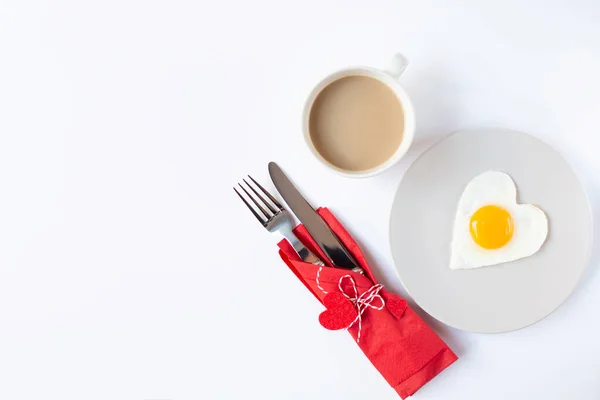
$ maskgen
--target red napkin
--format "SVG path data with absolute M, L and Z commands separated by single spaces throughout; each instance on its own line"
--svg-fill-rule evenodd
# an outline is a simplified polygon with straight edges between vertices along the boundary
M 407 305 L 405 300 L 383 288 L 378 294 L 385 300 L 385 306 L 381 309 L 369 308 L 362 314 L 359 339 L 359 326 L 355 322 L 348 330 L 361 349 L 386 380 L 403 399 L 412 395 L 420 388 L 455 361 L 457 357 L 435 332 Z M 285 239 L 279 243 L 281 257 L 312 294 L 329 308 L 319 318 L 323 325 L 332 328 L 323 322 L 334 325 L 341 323 L 347 328 L 348 315 L 344 316 L 344 312 L 351 312 L 344 303 L 345 298 L 341 293 L 340 288 L 349 294 L 353 291 L 350 279 L 344 278 L 340 284 L 340 278 L 349 275 L 353 278 L 359 295 L 370 289 L 378 283 L 357 244 L 328 209 L 320 208 L 318 212 L 363 268 L 365 275 L 343 269 L 318 266 L 301 261 L 297 254 Z M 298 225 L 293 232 L 313 252 L 320 255 L 323 260 L 327 259 L 307 232 L 303 225 Z M 382 303 L 373 300 L 372 307 L 378 306 Z

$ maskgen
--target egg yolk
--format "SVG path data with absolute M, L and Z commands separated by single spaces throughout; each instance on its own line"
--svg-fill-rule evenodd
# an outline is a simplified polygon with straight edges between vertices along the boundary
M 502 247 L 508 243 L 511 239 L 513 234 L 513 220 L 509 212 L 503 208 L 493 205 L 488 205 L 480 208 L 473 214 L 470 220 L 470 233 L 475 243 L 485 249 L 497 249 Z

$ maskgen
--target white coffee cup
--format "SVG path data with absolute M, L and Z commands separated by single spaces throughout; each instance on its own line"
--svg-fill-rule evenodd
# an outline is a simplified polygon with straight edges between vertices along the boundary
M 415 120 L 413 106 L 406 92 L 400 84 L 398 80 L 408 64 L 407 58 L 397 53 L 393 58 L 390 69 L 385 71 L 370 67 L 361 66 L 345 68 L 331 74 L 318 83 L 309 95 L 304 107 L 302 117 L 302 127 L 305 140 L 313 155 L 325 166 L 346 177 L 359 178 L 369 177 L 380 173 L 388 169 L 402 159 L 408 151 L 414 139 L 415 125 Z M 323 89 L 333 82 L 348 76 L 367 76 L 378 80 L 386 85 L 394 92 L 400 103 L 404 114 L 404 127 L 402 140 L 397 150 L 388 160 L 374 168 L 363 171 L 351 171 L 340 168 L 327 161 L 317 150 L 312 142 L 309 130 L 309 124 L 311 109 L 316 98 Z

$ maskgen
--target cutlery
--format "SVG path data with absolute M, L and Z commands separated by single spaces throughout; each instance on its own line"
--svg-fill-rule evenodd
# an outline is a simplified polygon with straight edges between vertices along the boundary
M 279 232 L 292 246 L 303 261 L 324 267 L 324 263 L 313 253 L 308 248 L 303 245 L 293 233 L 293 222 L 290 214 L 275 198 L 248 174 L 249 179 L 266 195 L 272 204 L 271 204 L 251 185 L 244 179 L 242 180 L 254 195 L 254 196 L 243 186 L 239 182 L 238 185 L 260 211 L 265 218 L 262 217 L 240 193 L 234 186 L 234 190 L 263 226 L 270 232 Z M 258 198 L 263 205 L 259 204 Z M 270 211 L 268 213 L 265 207 Z
M 293 212 L 304 225 L 308 232 L 330 260 L 334 266 L 362 273 L 362 270 L 356 261 L 323 220 L 320 216 L 296 188 L 277 164 L 271 161 L 268 166 L 271 178 L 275 186 L 287 204 Z

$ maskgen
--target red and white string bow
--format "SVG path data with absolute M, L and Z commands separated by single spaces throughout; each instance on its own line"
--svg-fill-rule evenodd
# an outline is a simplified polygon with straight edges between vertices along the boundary
M 361 336 L 363 314 L 367 309 L 382 310 L 385 306 L 385 302 L 383 298 L 379 293 L 383 289 L 383 285 L 379 284 L 375 284 L 360 295 L 354 278 L 348 274 L 341 277 L 338 282 L 338 287 L 339 291 L 329 293 L 320 286 L 319 277 L 322 268 L 319 268 L 316 279 L 317 287 L 326 294 L 323 303 L 327 309 L 319 317 L 319 321 L 325 328 L 333 330 L 342 329 L 348 329 L 358 323 L 357 340 L 359 343 Z M 345 279 L 350 284 L 345 286 L 350 289 L 348 294 L 344 288 L 344 283 Z

